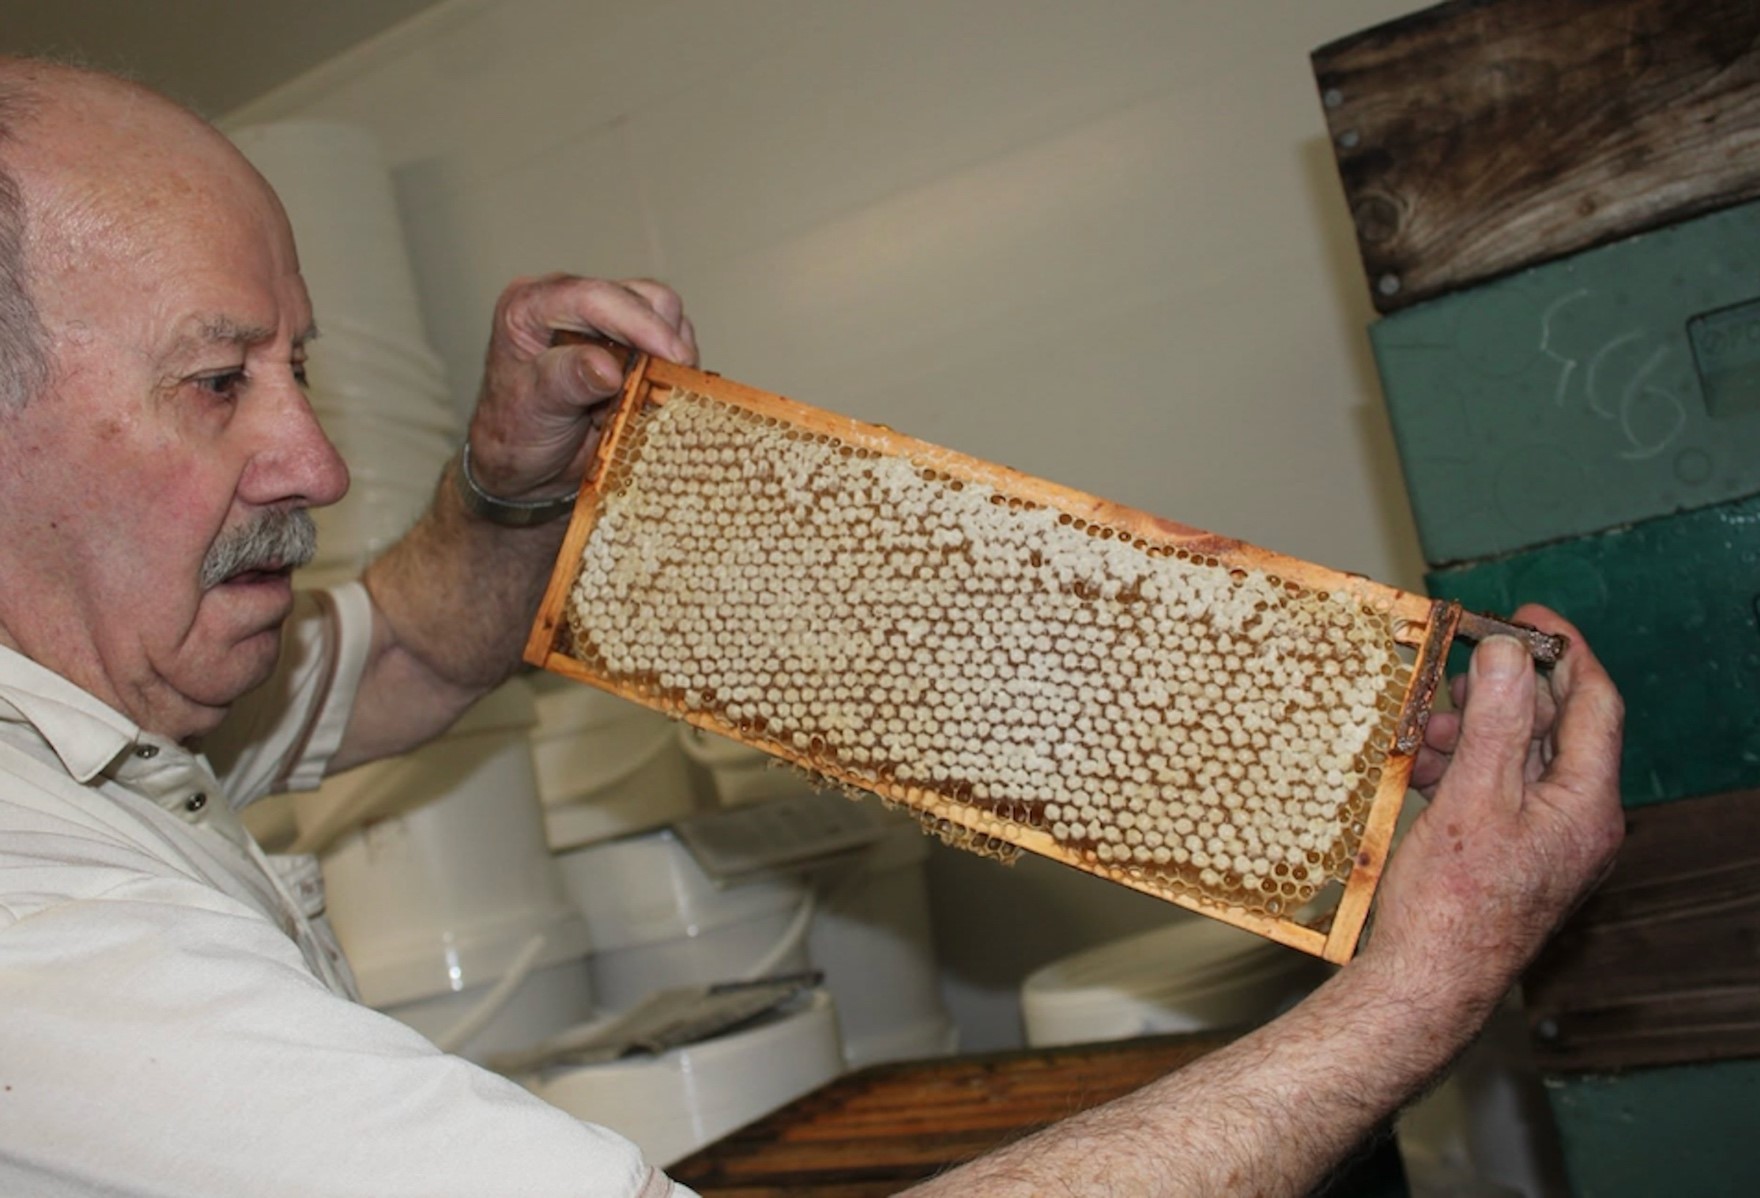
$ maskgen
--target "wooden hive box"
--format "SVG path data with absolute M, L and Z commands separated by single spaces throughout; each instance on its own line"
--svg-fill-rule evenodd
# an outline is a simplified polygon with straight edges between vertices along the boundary
M 1760 843 L 1760 794 L 1748 791 L 1647 806 L 1630 813 L 1626 843 L 1611 875 L 1573 916 L 1524 977 L 1523 990 L 1536 1064 L 1543 1070 L 1575 1191 L 1585 1198 L 1645 1198 L 1658 1194 L 1760 1194 L 1760 1156 L 1749 1148 L 1755 1104 L 1760 1095 Z
M 1331 43 L 1314 52 L 1311 61 L 1376 308 L 1386 312 L 1523 267 L 1760 195 L 1760 10 L 1742 0 L 1454 0 Z
M 1532 601 L 1566 612 L 1596 650 L 1628 705 L 1621 772 L 1622 800 L 1636 806 L 1760 785 L 1760 500 L 1756 497 L 1545 545 L 1427 575 L 1430 592 L 1473 607 Z
M 1390 315 L 1371 324 L 1369 332 L 1425 558 L 1433 567 L 1473 561 L 1760 493 L 1760 203 L 1748 203 L 1543 264 Z
M 1122 1096 L 1227 1044 L 1233 1033 L 1198 1033 L 875 1066 L 841 1078 L 667 1168 L 668 1174 L 706 1198 L 884 1198 L 1074 1114 Z M 1401 1198 L 1409 1192 L 1393 1137 L 1377 1136 L 1324 1187 L 1331 1198 Z

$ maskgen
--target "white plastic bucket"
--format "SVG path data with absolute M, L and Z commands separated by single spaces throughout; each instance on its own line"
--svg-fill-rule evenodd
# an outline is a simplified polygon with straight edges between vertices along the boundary
M 317 549 L 311 566 L 336 573 L 341 578 L 355 578 L 363 567 L 403 537 L 425 510 L 434 493 L 434 480 L 420 484 L 355 480 L 343 502 L 311 511 L 318 536 Z
M 388 375 L 377 376 L 360 368 L 340 370 L 335 362 L 321 368 L 314 362 L 310 375 L 312 402 L 321 419 L 338 412 L 374 418 L 431 436 L 437 435 L 454 444 L 459 439 L 462 423 L 444 393 L 437 388 L 427 387 L 418 388 Z
M 403 387 L 437 395 L 450 395 L 444 363 L 427 345 L 419 342 L 398 341 L 369 326 L 339 316 L 324 319 L 324 336 L 312 345 L 310 361 L 328 372 L 354 377 L 369 376 L 376 380 L 392 381 Z
M 696 789 L 676 736 L 673 720 L 587 685 L 552 675 L 533 675 L 538 723 L 531 735 L 533 760 L 551 848 L 562 851 L 662 827 L 696 810 Z
M 372 134 L 359 126 L 317 121 L 286 121 L 245 127 L 231 132 L 231 139 L 275 189 L 287 213 L 299 246 L 301 270 L 321 321 L 340 320 L 376 329 L 381 337 L 398 343 L 425 344 L 425 339 L 414 280 L 389 169 Z
M 859 1041 L 853 1045 L 845 1044 L 845 1067 L 852 1070 L 879 1063 L 926 1060 L 953 1055 L 959 1050 L 959 1028 L 946 1012 L 933 1012 L 907 1022 L 889 1018 L 865 1029 L 858 1029 Z
M 314 392 L 314 409 L 325 431 L 351 469 L 350 492 L 339 502 L 311 512 L 319 533 L 316 565 L 359 568 L 401 538 L 431 503 L 442 468 L 454 450 L 455 440 L 440 432 L 401 424 L 373 414 L 329 407 L 325 394 Z
M 1326 968 L 1310 956 L 1194 913 L 1168 925 L 1062 958 L 1032 973 L 1022 986 L 1021 999 L 1026 1041 L 1036 1047 L 1128 1038 L 1146 1034 L 1186 1032 L 1262 1023 L 1293 1004 L 1326 977 Z
M 764 973 L 793 971 L 807 967 L 806 921 L 812 917 L 812 889 L 798 876 L 770 874 L 717 889 L 671 832 L 662 831 L 572 850 L 557 857 L 565 888 L 585 920 L 596 949 L 590 962 L 596 996 L 606 1009 L 621 1011 L 655 991 L 672 987 L 735 980 Z
M 356 973 L 366 1002 L 416 1029 L 444 1048 L 481 1062 L 497 1054 L 521 1050 L 580 1022 L 593 1014 L 594 998 L 586 956 L 588 943 L 583 924 L 565 917 L 540 941 L 535 938 L 508 957 L 509 941 L 490 945 L 504 961 L 499 968 L 485 968 L 492 963 L 487 952 L 469 952 L 473 982 L 458 989 L 393 1001 L 382 997 L 424 986 L 419 972 L 376 964 Z
M 650 1162 L 662 1168 L 834 1079 L 843 1069 L 833 1002 L 822 990 L 800 1009 L 740 1031 L 650 1057 L 565 1069 L 525 1080 L 534 1094 L 580 1119 L 606 1126 L 631 1139 Z
M 738 980 L 764 973 L 789 973 L 807 968 L 808 960 L 803 937 L 795 931 L 797 910 L 774 912 L 704 930 L 695 935 L 624 948 L 596 950 L 588 963 L 596 995 L 602 1007 L 613 1012 L 628 1009 L 653 993 L 677 986 Z M 757 969 L 756 962 L 774 961 L 772 969 Z M 778 954 L 778 945 L 787 946 Z
M 453 455 L 459 443 L 456 433 L 444 429 L 420 426 L 391 415 L 350 404 L 347 399 L 316 391 L 313 400 L 314 411 L 324 431 L 350 466 L 351 472 L 418 485 L 431 494 L 441 466 Z
M 299 837 L 294 849 L 321 853 L 332 921 L 370 1003 L 377 1007 L 498 981 L 520 948 L 541 932 L 585 952 L 584 932 L 566 930 L 578 922 L 558 877 L 543 834 L 525 733 L 533 720 L 529 693 L 515 680 L 488 696 L 448 734 L 414 753 L 341 775 L 298 804 Z
M 926 874 L 928 841 L 913 821 L 901 818 L 874 847 L 841 859 L 817 872 L 825 894 L 808 936 L 808 956 L 821 971 L 838 1005 L 846 1062 L 851 1069 L 884 1061 L 945 1055 L 957 1049 L 957 1031 L 942 1002 L 934 952 Z
M 388 167 L 371 133 L 361 127 L 318 121 L 288 121 L 246 127 L 232 132 L 232 139 L 278 192 L 299 242 L 303 275 L 325 327 L 335 335 L 312 346 L 313 406 L 355 476 L 351 494 L 340 504 L 315 513 L 320 532 L 320 565 L 328 569 L 358 568 L 397 540 L 429 503 L 440 468 L 457 443 L 459 423 L 439 360 L 426 346 L 413 278 Z
M 394 363 L 397 369 L 415 381 L 443 384 L 447 375 L 444 362 L 424 341 L 398 337 L 371 323 L 364 323 L 341 314 L 325 319 L 323 342 L 327 344 L 334 342 L 346 347 L 357 356 L 364 355 L 389 364 Z
M 772 755 L 689 725 L 679 725 L 679 740 L 685 754 L 709 776 L 716 800 L 723 806 L 733 807 L 810 793 L 814 788 L 803 776 L 783 766 Z

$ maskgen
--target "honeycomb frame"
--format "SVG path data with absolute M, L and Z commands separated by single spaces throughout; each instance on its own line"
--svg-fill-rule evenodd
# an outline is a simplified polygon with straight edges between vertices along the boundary
M 905 808 L 949 842 L 1004 858 L 1023 850 L 1100 876 L 1336 963 L 1352 957 L 1381 876 L 1444 659 L 1460 621 L 1460 608 L 1154 516 L 957 452 L 689 368 L 635 354 L 591 466 L 526 647 L 526 661 L 752 746 L 854 792 L 869 792 Z M 1411 653 L 1389 688 L 1398 703 L 1383 702 L 1380 720 L 1369 733 L 1376 753 L 1372 796 L 1356 810 L 1343 877 L 1325 892 L 1337 901 L 1321 909 L 1255 909 L 1211 887 L 1172 883 L 1126 862 L 1102 861 L 1098 848 L 1074 847 L 1040 827 L 996 815 L 997 807 L 973 801 L 971 792 L 884 777 L 828 752 L 826 744 L 761 735 L 749 720 L 737 720 L 640 679 L 616 677 L 592 651 L 580 652 L 570 626 L 569 602 L 579 580 L 587 550 L 632 443 L 639 454 L 639 419 L 680 398 L 744 414 L 795 435 L 848 448 L 864 458 L 902 459 L 927 478 L 953 486 L 982 488 L 1015 504 L 1055 512 L 1059 520 L 1152 553 L 1229 571 L 1231 578 L 1250 570 L 1295 593 L 1301 588 L 1385 619 L 1389 642 Z

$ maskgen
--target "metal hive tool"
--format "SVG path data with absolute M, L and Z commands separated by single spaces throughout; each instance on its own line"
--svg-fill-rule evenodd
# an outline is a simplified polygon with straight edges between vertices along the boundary
M 1454 636 L 1517 631 L 1543 661 L 1562 650 L 1556 640 L 1442 603 L 1229 540 L 694 370 L 636 355 L 584 488 L 526 651 L 527 660 L 766 751 L 845 788 L 900 804 L 950 843 L 1006 859 L 1026 849 L 1337 962 L 1353 955 L 1385 858 L 1447 650 Z

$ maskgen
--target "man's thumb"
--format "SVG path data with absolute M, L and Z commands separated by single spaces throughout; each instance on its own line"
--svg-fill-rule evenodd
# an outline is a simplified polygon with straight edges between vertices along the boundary
M 1476 648 L 1469 670 L 1467 695 L 1461 718 L 1461 733 L 1449 774 L 1453 785 L 1471 787 L 1493 802 L 1503 797 L 1518 803 L 1525 783 L 1524 771 L 1534 724 L 1535 675 L 1529 655 L 1520 642 L 1508 636 L 1493 636 Z

